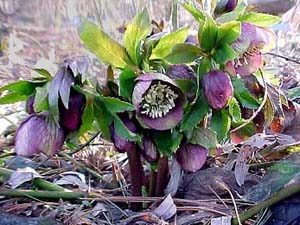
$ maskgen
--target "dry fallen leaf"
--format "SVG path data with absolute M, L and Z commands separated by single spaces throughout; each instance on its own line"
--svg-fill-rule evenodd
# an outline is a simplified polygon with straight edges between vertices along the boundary
M 35 178 L 41 178 L 42 176 L 33 169 L 29 167 L 25 167 L 25 168 L 18 169 L 14 172 L 11 175 L 9 181 L 8 181 L 12 189 L 14 189 L 26 182 L 33 180 Z

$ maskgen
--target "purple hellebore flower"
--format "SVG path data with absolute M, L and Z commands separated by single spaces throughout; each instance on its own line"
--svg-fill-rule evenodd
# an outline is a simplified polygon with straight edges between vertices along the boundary
M 37 153 L 42 152 L 48 156 L 52 156 L 59 151 L 63 144 L 65 139 L 64 132 L 62 129 L 57 126 L 48 113 L 42 113 L 38 114 L 32 114 L 27 117 L 21 124 L 18 129 L 16 133 L 15 142 L 15 150 L 18 155 L 26 156 L 30 156 Z
M 143 139 L 142 153 L 143 157 L 149 162 L 156 162 L 158 160 L 159 156 L 157 149 L 152 139 L 148 136 L 144 136 Z
M 263 58 L 260 52 L 267 47 L 271 47 L 274 37 L 273 32 L 249 23 L 243 22 L 241 24 L 241 35 L 236 41 L 232 43 L 232 47 L 240 56 L 232 61 L 229 61 L 226 65 L 227 70 L 232 74 L 236 75 L 237 73 L 241 76 L 247 76 L 255 72 L 263 66 Z
M 130 150 L 136 146 L 136 145 L 134 142 L 126 140 L 119 136 L 116 132 L 113 124 L 111 124 L 109 128 L 110 129 L 111 139 L 118 152 L 123 153 Z M 131 121 L 127 115 L 121 115 L 120 118 L 124 124 L 131 132 L 136 133 L 137 131 L 137 129 L 133 121 Z
M 80 128 L 82 121 L 82 116 L 84 109 L 86 101 L 85 96 L 82 94 L 72 90 L 70 95 L 68 104 L 68 108 L 65 108 L 65 107 L 60 100 L 59 103 L 59 114 L 60 112 L 59 121 L 61 126 L 64 130 L 66 132 L 72 132 L 76 131 Z
M 216 7 L 215 12 L 219 14 L 233 11 L 236 7 L 238 2 L 238 0 L 219 0 Z
M 183 170 L 190 172 L 194 172 L 200 169 L 205 163 L 207 158 L 208 150 L 202 146 L 201 145 L 191 144 L 185 144 L 177 150 L 176 155 L 176 159 L 180 165 Z
M 162 74 L 156 73 L 150 73 L 146 74 L 143 74 L 137 77 L 135 86 L 133 91 L 132 100 L 134 106 L 136 110 L 136 116 L 138 120 L 143 127 L 150 128 L 156 130 L 166 130 L 174 128 L 181 120 L 183 116 L 183 108 L 186 101 L 185 97 L 174 81 L 168 77 Z
M 227 106 L 228 103 L 230 99 L 233 95 L 233 87 L 229 76 L 225 72 L 218 70 L 214 70 L 205 75 L 202 81 L 202 85 L 204 90 L 204 94 L 209 104 L 213 109 L 218 110 L 222 109 Z
M 195 45 L 199 45 L 199 42 L 196 35 L 188 35 L 185 41 L 185 43 L 187 43 Z

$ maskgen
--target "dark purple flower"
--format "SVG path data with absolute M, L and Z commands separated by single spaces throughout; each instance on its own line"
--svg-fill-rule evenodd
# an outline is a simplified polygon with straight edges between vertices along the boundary
M 243 22 L 241 25 L 241 34 L 239 38 L 232 44 L 232 48 L 239 54 L 239 57 L 227 63 L 226 67 L 229 72 L 233 74 L 238 74 L 241 76 L 247 76 L 255 72 L 263 66 L 263 58 L 260 52 L 267 47 L 271 46 L 273 42 L 274 36 L 272 32 L 265 29 L 257 26 L 253 24 Z
M 111 124 L 109 128 L 110 128 L 111 140 L 116 148 L 118 152 L 123 153 L 130 150 L 136 146 L 137 145 L 133 142 L 128 140 L 126 140 L 118 135 L 115 130 L 114 125 L 115 124 Z M 132 132 L 135 133 L 137 132 L 137 129 L 133 121 L 131 121 L 127 115 L 121 115 L 120 117 L 125 126 Z
M 185 41 L 185 43 L 187 43 L 195 45 L 199 45 L 199 42 L 196 35 L 188 35 Z
M 132 100 L 134 106 L 136 110 L 136 116 L 138 120 L 143 127 L 150 128 L 156 130 L 167 130 L 175 127 L 181 120 L 183 116 L 183 108 L 186 100 L 181 90 L 179 89 L 174 81 L 168 77 L 162 74 L 156 73 L 150 73 L 141 75 L 136 79 L 136 83 L 133 91 Z
M 236 7 L 238 2 L 238 0 L 219 0 L 216 7 L 215 12 L 219 14 L 233 11 Z
M 191 144 L 185 144 L 177 150 L 176 155 L 176 159 L 180 165 L 183 170 L 190 172 L 194 172 L 200 169 L 205 163 L 207 158 L 208 150 L 202 146 L 201 145 Z
M 63 105 L 61 101 L 59 103 L 59 114 L 60 112 L 59 121 L 61 126 L 67 133 L 76 131 L 80 128 L 82 121 L 82 116 L 85 106 L 86 100 L 84 95 L 73 90 L 72 90 L 70 95 L 68 104 L 68 108 L 67 108 Z
M 34 102 L 35 96 L 33 95 L 31 96 L 27 99 L 25 108 L 27 113 L 29 114 L 33 114 L 34 112 Z
M 225 72 L 218 70 L 213 70 L 215 71 L 211 71 L 206 75 L 205 75 L 202 81 L 202 85 L 204 90 L 204 94 L 210 106 L 214 109 L 219 110 L 227 106 L 228 103 L 230 99 L 233 95 L 233 89 L 232 84 L 230 78 Z
M 52 156 L 59 151 L 63 144 L 65 138 L 64 135 L 64 131 L 55 124 L 51 117 L 48 113 L 41 113 L 39 114 L 32 114 L 27 117 L 21 124 L 18 129 L 16 133 L 15 142 L 15 150 L 18 155 L 26 156 L 30 156 L 37 153 L 41 152 L 49 156 Z
M 149 162 L 154 162 L 158 160 L 159 156 L 156 146 L 152 139 L 148 136 L 144 136 L 142 142 L 143 144 L 142 149 L 141 147 L 143 157 Z

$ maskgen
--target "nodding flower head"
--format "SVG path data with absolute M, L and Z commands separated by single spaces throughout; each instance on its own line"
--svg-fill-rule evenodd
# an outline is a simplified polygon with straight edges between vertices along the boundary
M 225 13 L 233 11 L 236 7 L 238 3 L 238 0 L 219 0 L 215 9 L 215 11 L 218 15 L 219 14 Z
M 243 22 L 241 25 L 241 35 L 232 45 L 233 49 L 240 55 L 235 59 L 227 63 L 226 67 L 229 72 L 233 74 L 238 74 L 241 76 L 247 76 L 255 72 L 263 66 L 263 58 L 261 54 L 262 51 L 272 46 L 274 38 L 274 34 L 272 32 L 265 29 L 257 26 L 253 24 Z
M 156 73 L 151 73 L 141 75 L 137 78 L 132 97 L 132 100 L 136 110 L 136 115 L 139 122 L 146 128 L 157 130 L 167 130 L 175 127 L 181 120 L 183 116 L 183 107 L 186 100 L 181 90 L 179 89 L 174 81 L 168 77 L 162 74 Z
M 230 78 L 225 72 L 218 70 L 214 70 L 205 75 L 202 81 L 202 86 L 204 90 L 204 94 L 209 104 L 213 109 L 218 110 L 222 109 L 227 106 L 228 103 L 230 99 L 233 95 L 233 87 Z

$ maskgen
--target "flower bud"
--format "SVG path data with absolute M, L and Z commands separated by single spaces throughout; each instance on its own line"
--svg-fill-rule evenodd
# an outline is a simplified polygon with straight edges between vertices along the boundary
M 214 70 L 216 71 L 211 71 L 206 75 L 205 75 L 203 79 L 202 84 L 204 90 L 204 94 L 209 104 L 213 109 L 218 110 L 222 109 L 227 106 L 228 103 L 230 99 L 233 95 L 233 89 L 232 84 L 230 78 L 227 74 L 222 71 L 218 70 Z
M 60 101 L 59 104 L 59 109 L 60 117 L 59 121 L 61 126 L 64 130 L 66 132 L 72 132 L 76 131 L 80 128 L 82 121 L 82 116 L 85 106 L 85 104 L 86 100 L 84 95 L 73 90 L 72 89 L 70 96 L 68 104 L 68 108 L 65 108 L 64 104 Z
M 130 150 L 130 149 L 134 148 L 136 144 L 134 142 L 126 140 L 118 135 L 115 130 L 114 124 L 113 124 L 108 128 L 110 128 L 111 140 L 113 143 L 118 152 L 123 153 Z M 124 124 L 131 132 L 136 133 L 137 131 L 135 124 L 131 121 L 127 115 L 124 115 L 120 116 L 121 119 Z
M 220 14 L 233 11 L 236 7 L 238 2 L 238 0 L 219 0 L 215 9 L 215 12 L 218 14 Z
M 190 172 L 194 172 L 200 169 L 205 163 L 207 158 L 208 150 L 202 146 L 194 144 L 185 144 L 177 150 L 176 155 L 176 159 L 182 168 L 184 170 Z
M 57 126 L 48 113 L 42 113 L 38 114 L 32 114 L 27 117 L 21 124 L 18 129 L 16 133 L 15 142 L 15 150 L 18 155 L 26 156 L 30 156 L 37 153 L 42 152 L 48 156 L 52 156 L 59 151 L 63 144 L 64 140 L 64 133 L 62 129 Z
M 34 112 L 34 102 L 35 96 L 33 95 L 31 96 L 27 99 L 25 108 L 27 113 L 29 114 L 33 114 Z
M 154 162 L 158 160 L 159 156 L 157 149 L 152 139 L 148 136 L 144 136 L 143 139 L 142 153 L 143 157 L 149 162 Z

